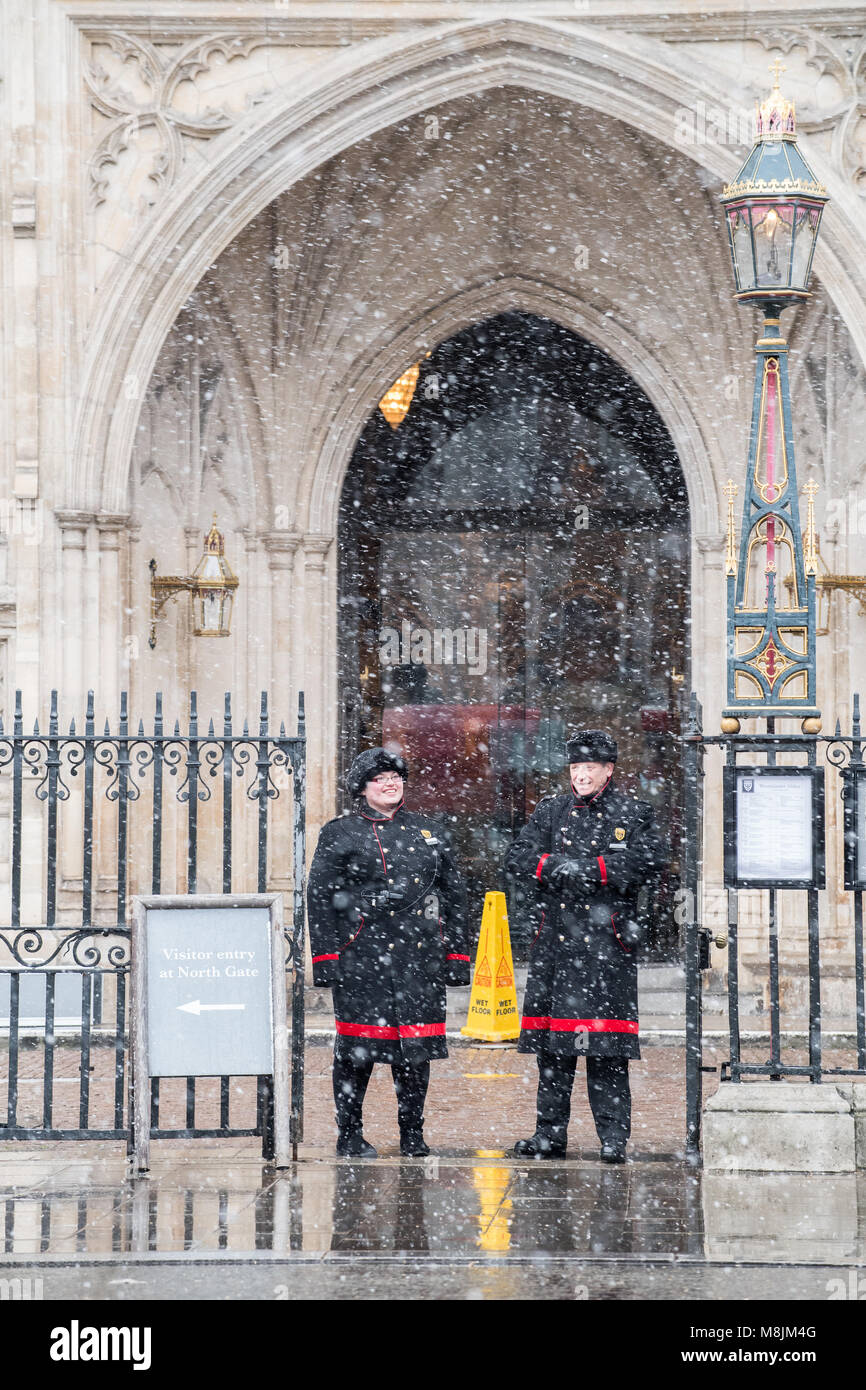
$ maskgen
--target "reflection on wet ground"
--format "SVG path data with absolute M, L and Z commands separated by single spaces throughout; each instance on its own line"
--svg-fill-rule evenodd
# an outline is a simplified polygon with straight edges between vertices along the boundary
M 637 1157 L 624 1166 L 608 1167 L 591 1158 L 552 1163 L 519 1163 L 494 1150 L 433 1155 L 420 1161 L 385 1158 L 361 1163 L 313 1155 L 281 1174 L 260 1162 L 251 1144 L 220 1153 L 217 1147 L 157 1145 L 149 1178 L 129 1179 L 123 1159 L 47 1158 L 33 1147 L 0 1153 L 0 1207 L 4 1216 L 2 1249 L 7 1261 L 34 1256 L 103 1259 L 125 1255 L 207 1257 L 351 1256 L 499 1260 L 557 1257 L 852 1264 L 866 1259 L 866 1175 L 705 1174 L 672 1157 Z
M 567 1162 L 517 1162 L 498 1146 L 532 1130 L 535 1066 L 511 1049 L 457 1048 L 431 1082 L 427 1135 L 434 1152 L 423 1161 L 398 1158 L 394 1091 L 386 1069 L 377 1069 L 365 1105 L 365 1130 L 383 1156 L 373 1162 L 335 1159 L 330 1089 L 330 1048 L 308 1050 L 306 1138 L 299 1163 L 282 1174 L 262 1163 L 257 1140 L 154 1141 L 150 1176 L 131 1180 L 122 1143 L 0 1143 L 0 1298 L 11 1280 L 42 1279 L 38 1296 L 47 1299 L 452 1299 L 822 1299 L 866 1296 L 866 1188 L 866 1175 L 706 1173 L 685 1163 L 676 1146 L 684 1128 L 681 1050 L 657 1047 L 634 1066 L 635 1128 L 631 1161 L 619 1168 L 600 1164 L 581 1077 L 576 1088 Z

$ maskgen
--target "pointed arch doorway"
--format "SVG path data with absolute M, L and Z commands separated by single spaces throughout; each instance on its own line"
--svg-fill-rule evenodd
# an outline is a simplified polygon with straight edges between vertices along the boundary
M 652 403 L 624 370 L 598 348 L 548 318 L 513 311 L 476 324 L 440 344 L 423 363 L 408 415 L 395 428 L 377 409 L 358 440 L 342 490 L 339 527 L 339 652 L 341 699 L 341 775 L 359 750 L 382 743 L 402 749 L 410 764 L 411 806 L 447 817 L 454 846 L 468 880 L 476 925 L 485 891 L 506 887 L 502 867 L 508 847 L 542 795 L 567 786 L 563 743 L 572 728 L 599 725 L 612 729 L 620 745 L 619 783 L 652 803 L 674 849 L 671 870 L 647 903 L 650 956 L 661 960 L 677 956 L 677 932 L 670 909 L 678 873 L 681 782 L 676 745 L 680 690 L 689 689 L 686 640 L 689 550 L 687 487 L 670 436 Z M 525 956 L 533 931 L 533 906 L 509 899 L 515 957 Z

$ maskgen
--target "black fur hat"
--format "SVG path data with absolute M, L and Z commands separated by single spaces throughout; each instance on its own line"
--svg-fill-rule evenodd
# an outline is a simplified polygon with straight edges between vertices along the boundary
M 391 753 L 381 746 L 363 751 L 354 759 L 347 777 L 347 787 L 351 796 L 356 797 L 361 795 L 366 783 L 383 771 L 391 770 L 397 773 L 406 781 L 408 777 L 407 764 L 400 755 Z
M 618 755 L 617 743 L 606 731 L 591 729 L 577 730 L 568 740 L 566 747 L 567 760 L 569 764 L 581 762 L 616 763 Z

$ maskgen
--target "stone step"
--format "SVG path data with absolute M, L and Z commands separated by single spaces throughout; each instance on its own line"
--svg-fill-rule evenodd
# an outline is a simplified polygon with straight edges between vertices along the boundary
M 645 988 L 643 982 L 639 979 L 639 1005 L 641 1013 L 648 1012 L 660 1015 L 673 1015 L 684 1014 L 685 1008 L 685 991 L 665 991 Z
M 685 991 L 685 972 L 683 966 L 678 964 L 643 964 L 638 967 L 639 989 L 643 992 L 652 990 L 669 991 Z

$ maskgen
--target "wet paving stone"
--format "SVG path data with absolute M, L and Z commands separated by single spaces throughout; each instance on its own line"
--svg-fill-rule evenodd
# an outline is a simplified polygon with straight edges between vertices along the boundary
M 866 1175 L 703 1173 L 682 1158 L 682 1058 L 676 1048 L 653 1049 L 634 1070 L 635 1134 L 628 1164 L 612 1167 L 600 1164 L 585 1095 L 578 1080 L 567 1159 L 553 1162 L 515 1161 L 506 1149 L 515 1136 L 532 1131 L 534 1116 L 534 1061 L 507 1049 L 456 1048 L 434 1074 L 428 1106 L 429 1158 L 405 1160 L 398 1155 L 395 1100 L 388 1070 L 377 1068 L 365 1108 L 365 1131 L 381 1152 L 373 1162 L 335 1158 L 329 1048 L 309 1049 L 306 1130 L 299 1163 L 281 1174 L 262 1162 L 258 1140 L 153 1141 L 151 1173 L 134 1181 L 127 1173 L 123 1144 L 0 1144 L 0 1275 L 33 1270 L 47 1283 L 44 1298 L 112 1298 L 321 1298 L 516 1299 L 827 1298 L 831 1279 L 847 1277 L 866 1261 Z

